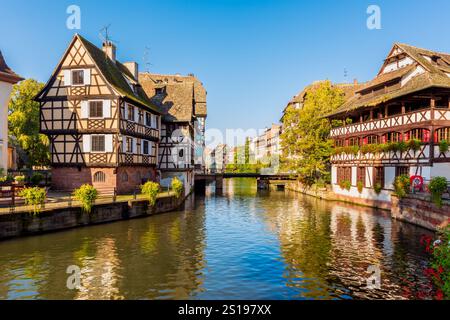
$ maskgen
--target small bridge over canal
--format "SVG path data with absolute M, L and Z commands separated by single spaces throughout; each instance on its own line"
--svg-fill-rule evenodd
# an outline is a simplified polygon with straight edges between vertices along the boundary
M 216 190 L 223 190 L 223 179 L 238 178 L 253 178 L 257 179 L 258 185 L 258 189 L 263 190 L 270 190 L 271 185 L 276 187 L 278 189 L 284 189 L 285 185 L 290 181 L 294 181 L 298 178 L 294 175 L 286 174 L 279 174 L 269 175 L 253 173 L 228 173 L 206 174 L 199 173 L 195 175 L 195 186 L 196 190 L 205 190 L 206 184 L 210 183 L 215 182 Z

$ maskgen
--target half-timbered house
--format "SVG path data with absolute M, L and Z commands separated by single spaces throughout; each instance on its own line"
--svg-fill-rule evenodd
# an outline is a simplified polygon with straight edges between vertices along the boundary
M 167 75 L 148 73 L 141 73 L 139 79 L 150 101 L 161 109 L 163 113 L 161 128 L 161 139 L 158 158 L 158 168 L 161 172 L 161 182 L 163 186 L 168 185 L 173 177 L 177 177 L 184 181 L 186 193 L 191 192 L 194 182 L 194 171 L 205 171 L 205 126 L 207 114 L 206 99 L 206 91 L 201 82 L 193 75 L 184 76 L 178 75 Z
M 78 34 L 76 34 L 45 87 L 35 99 L 40 102 L 41 132 L 49 137 L 51 148 L 52 178 L 53 187 L 58 190 L 72 190 L 87 182 L 98 188 L 116 188 L 118 193 L 130 193 L 146 180 L 155 180 L 160 129 L 161 110 L 148 99 L 139 82 L 138 75 L 138 65 L 133 62 L 121 64 L 116 58 L 116 46 L 109 41 L 104 41 L 102 50 Z
M 330 135 L 334 139 L 336 151 L 332 159 L 332 180 L 334 192 L 340 195 L 383 203 L 389 202 L 396 176 L 405 174 L 416 179 L 419 184 L 424 180 L 424 186 L 432 177 L 443 176 L 450 180 L 450 153 L 446 145 L 450 138 L 450 55 L 423 49 L 404 44 L 394 44 L 376 77 L 361 88 L 341 107 L 328 117 L 334 125 Z

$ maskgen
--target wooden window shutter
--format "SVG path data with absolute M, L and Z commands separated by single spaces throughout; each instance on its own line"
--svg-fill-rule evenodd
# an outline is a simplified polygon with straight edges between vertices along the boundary
M 65 70 L 63 71 L 64 75 L 64 85 L 66 86 L 70 86 L 72 85 L 72 81 L 71 76 L 72 75 L 71 70 Z
M 84 72 L 84 85 L 90 85 L 91 83 L 91 69 L 85 69 Z
M 111 118 L 111 100 L 104 100 L 103 103 L 103 117 L 106 118 Z
M 91 152 L 91 136 L 89 135 L 83 135 L 83 151 L 84 153 L 88 153 Z
M 110 153 L 114 152 L 113 151 L 113 135 L 109 134 L 110 135 L 105 135 L 105 152 Z
M 81 101 L 81 117 L 82 119 L 86 119 L 89 118 L 89 101 Z

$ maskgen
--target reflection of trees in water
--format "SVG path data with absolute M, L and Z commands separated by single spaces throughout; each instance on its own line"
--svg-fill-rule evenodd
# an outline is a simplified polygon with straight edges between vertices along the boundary
M 0 276 L 0 298 L 4 299 L 13 297 L 52 299 L 120 299 L 189 298 L 202 288 L 201 270 L 205 267 L 204 256 L 205 241 L 204 226 L 204 211 L 194 213 L 180 212 L 80 229 L 31 238 L 26 238 L 0 244 L 0 263 L 4 271 Z M 79 266 L 82 271 L 82 290 L 69 290 L 66 286 L 68 275 L 66 271 L 69 265 Z

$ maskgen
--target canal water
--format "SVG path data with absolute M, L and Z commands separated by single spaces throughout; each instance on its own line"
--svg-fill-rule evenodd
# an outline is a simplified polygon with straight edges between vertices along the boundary
M 147 218 L 78 229 L 28 238 L 16 239 L 0 243 L 0 299 L 368 299 L 413 299 L 429 284 L 422 270 L 426 267 L 428 258 L 420 244 L 420 237 L 430 232 L 411 225 L 391 220 L 388 213 L 336 203 L 330 203 L 288 192 L 257 192 L 256 181 L 249 179 L 225 180 L 223 194 L 217 194 L 209 187 L 204 197 L 191 198 L 184 211 L 165 214 Z M 71 290 L 67 288 L 68 266 L 77 266 L 81 273 L 79 290 Z M 378 266 L 380 271 L 380 287 L 369 289 L 366 280 L 372 275 L 368 270 L 369 266 Z

